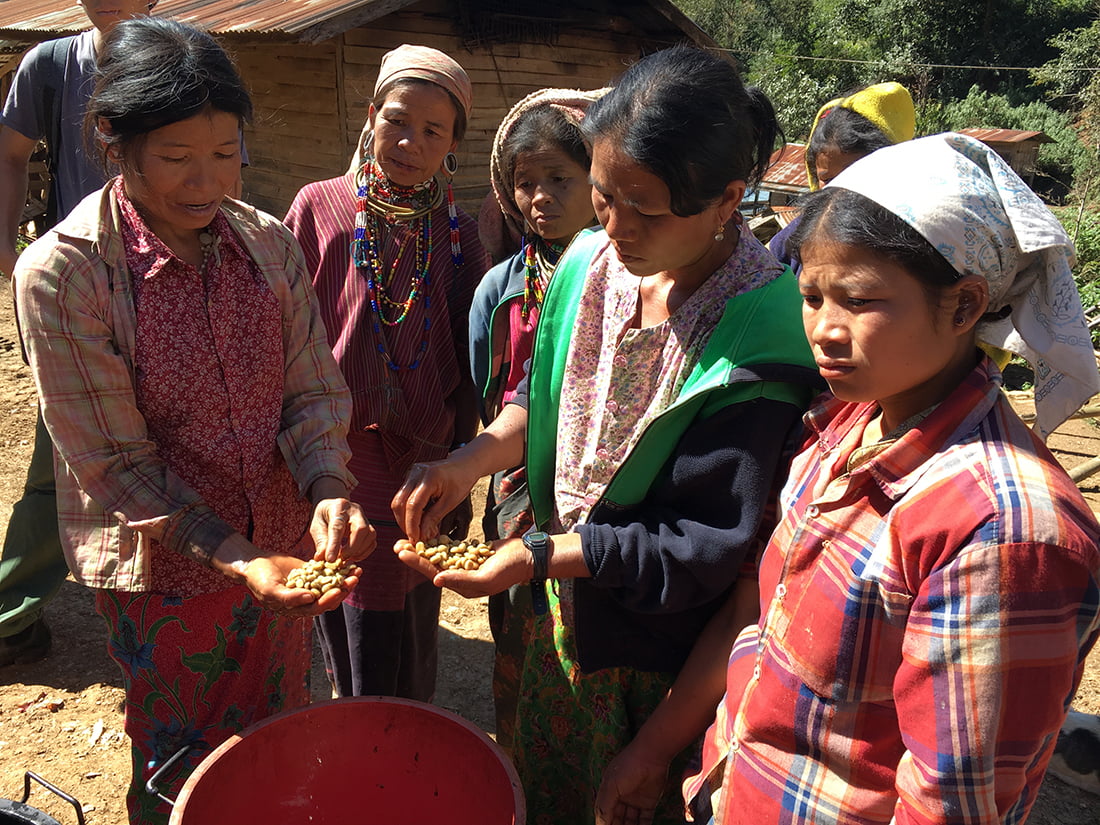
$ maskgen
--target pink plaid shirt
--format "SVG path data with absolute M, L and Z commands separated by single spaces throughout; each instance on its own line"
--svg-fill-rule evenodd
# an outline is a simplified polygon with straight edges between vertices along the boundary
M 232 529 L 158 455 L 135 399 L 135 343 L 137 319 L 121 233 L 119 206 L 110 185 L 82 201 L 64 221 L 21 254 L 14 278 L 18 315 L 46 423 L 56 448 L 58 515 L 63 545 L 76 580 L 88 586 L 133 591 L 148 590 L 152 541 L 204 563 Z M 345 438 L 351 409 L 348 391 L 330 351 L 298 243 L 278 221 L 243 204 L 227 200 L 221 212 L 273 291 L 281 311 L 284 366 L 281 423 L 277 443 L 302 494 L 321 477 L 336 477 L 352 488 L 356 482 L 346 468 L 349 455 Z
M 716 823 L 1019 823 L 1027 816 L 1100 624 L 1100 527 L 1067 474 L 1013 412 L 1001 392 L 998 370 L 986 359 L 927 419 L 875 456 L 848 463 L 876 406 L 826 402 L 805 416 L 812 439 L 796 459 L 781 497 L 782 518 L 761 560 L 761 621 L 741 634 L 730 658 L 725 699 L 704 744 L 704 770 L 685 784 L 687 798 L 714 790 Z

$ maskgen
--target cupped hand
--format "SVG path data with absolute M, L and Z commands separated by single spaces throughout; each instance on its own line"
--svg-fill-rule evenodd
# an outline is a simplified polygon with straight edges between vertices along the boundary
M 263 607 L 278 613 L 303 617 L 315 616 L 337 607 L 357 584 L 362 573 L 361 568 L 355 567 L 341 587 L 329 590 L 318 599 L 309 590 L 286 587 L 287 577 L 291 571 L 303 564 L 302 560 L 286 555 L 273 555 L 254 558 L 244 566 L 245 582 L 252 594 Z
M 524 548 L 521 540 L 515 539 L 493 542 L 494 551 L 477 570 L 441 570 L 417 554 L 410 540 L 401 539 L 394 544 L 394 551 L 402 562 L 431 580 L 436 586 L 449 588 L 467 598 L 476 598 L 501 592 L 516 584 L 529 581 L 532 575 L 529 552 Z
M 399 526 L 412 542 L 441 533 L 440 525 L 445 516 L 452 512 L 469 494 L 478 479 L 476 473 L 471 471 L 461 459 L 453 457 L 437 462 L 413 464 L 403 484 L 391 501 L 391 508 Z
M 349 562 L 362 561 L 375 549 L 377 541 L 375 529 L 366 518 L 358 505 L 345 498 L 327 498 L 320 501 L 315 505 L 310 526 L 310 533 L 316 548 L 314 558 L 327 561 L 343 560 Z
M 597 825 L 649 825 L 653 822 L 656 809 L 667 783 L 668 763 L 651 756 L 641 748 L 628 746 L 610 762 L 604 772 L 601 784 L 597 794 L 595 806 Z

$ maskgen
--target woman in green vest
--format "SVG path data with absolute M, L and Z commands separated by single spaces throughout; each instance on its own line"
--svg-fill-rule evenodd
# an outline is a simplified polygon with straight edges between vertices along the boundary
M 591 105 L 582 127 L 592 149 L 593 206 L 604 230 L 576 240 L 562 258 L 546 293 L 526 386 L 481 435 L 440 463 L 416 465 L 394 500 L 394 511 L 412 541 L 434 537 L 441 517 L 467 494 L 479 478 L 526 461 L 536 528 L 522 538 L 495 542 L 496 553 L 477 572 L 440 572 L 403 542 L 395 547 L 404 561 L 465 596 L 483 596 L 530 580 L 535 621 L 521 679 L 513 754 L 527 795 L 529 822 L 572 824 L 594 820 L 593 803 L 603 769 L 663 698 L 704 625 L 742 578 L 750 622 L 756 555 L 770 531 L 775 498 L 804 409 L 819 379 L 801 333 L 799 296 L 794 278 L 742 225 L 737 206 L 765 169 L 778 131 L 772 106 L 760 91 L 746 88 L 729 63 L 695 49 L 678 46 L 635 63 L 606 96 Z M 683 821 L 673 783 L 655 821 Z

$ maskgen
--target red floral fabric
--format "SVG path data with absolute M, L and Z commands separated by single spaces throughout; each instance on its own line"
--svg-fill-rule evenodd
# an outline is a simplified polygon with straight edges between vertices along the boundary
M 135 379 L 137 406 L 146 420 L 149 436 L 169 468 L 206 501 L 222 519 L 262 549 L 290 553 L 306 531 L 311 511 L 309 503 L 301 497 L 277 444 L 282 410 L 283 384 L 282 317 L 275 296 L 219 211 L 209 229 L 216 240 L 203 272 L 176 256 L 150 229 L 124 193 L 120 179 L 117 184 L 127 264 L 132 278 L 137 316 Z M 154 544 L 152 591 L 187 596 L 232 587 L 230 579 Z

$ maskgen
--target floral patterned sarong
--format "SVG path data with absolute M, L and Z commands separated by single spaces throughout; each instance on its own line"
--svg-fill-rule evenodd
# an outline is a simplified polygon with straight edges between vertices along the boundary
M 193 748 L 179 768 L 161 782 L 161 792 L 175 799 L 188 776 L 210 751 L 234 734 L 276 712 L 308 704 L 312 623 L 305 619 L 282 617 L 261 608 L 242 585 L 218 592 L 185 597 L 97 590 L 96 609 L 109 625 L 109 653 L 122 669 L 126 694 L 125 730 L 132 744 L 133 778 L 127 797 L 130 825 L 167 825 L 171 807 L 146 791 L 143 784 L 157 767 L 185 746 Z

